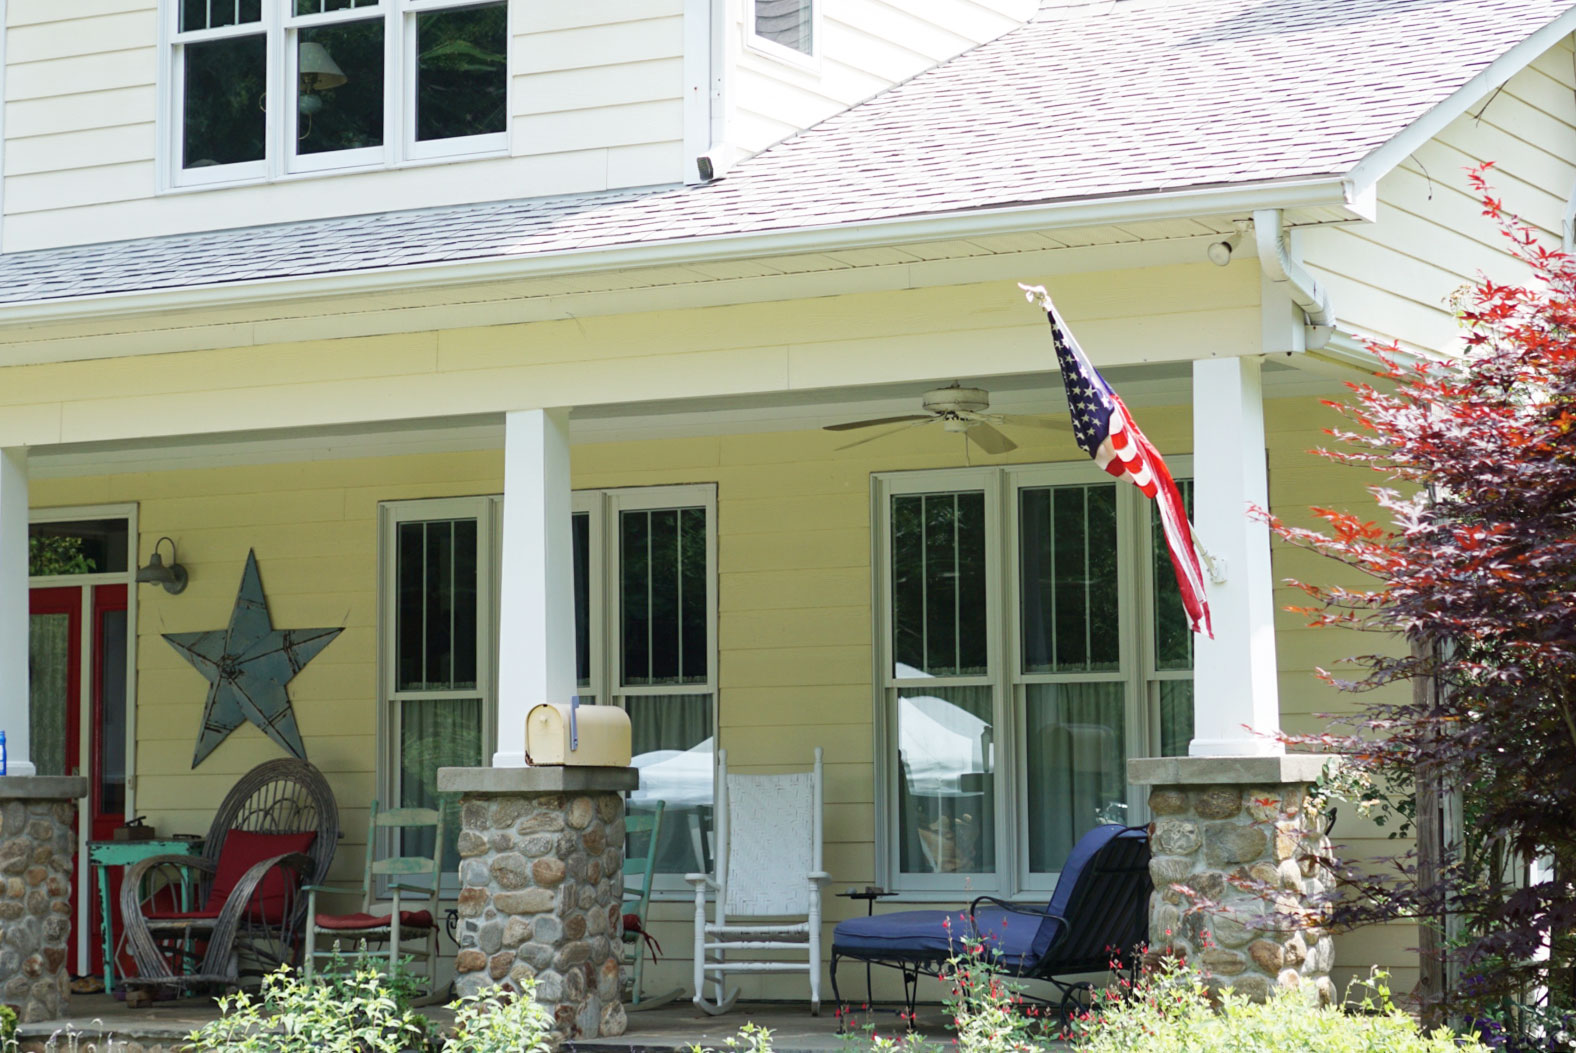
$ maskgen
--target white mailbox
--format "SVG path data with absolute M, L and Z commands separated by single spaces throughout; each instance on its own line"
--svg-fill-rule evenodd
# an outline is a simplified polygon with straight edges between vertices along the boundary
M 631 725 L 627 714 L 621 707 L 598 705 L 538 704 L 528 711 L 525 730 L 525 746 L 528 759 L 532 765 L 556 765 L 626 767 L 630 765 L 632 750 Z

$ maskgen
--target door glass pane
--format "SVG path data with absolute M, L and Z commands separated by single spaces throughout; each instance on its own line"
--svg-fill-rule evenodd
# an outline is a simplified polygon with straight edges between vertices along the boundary
M 384 92 L 384 21 L 378 18 L 300 30 L 297 54 L 299 76 L 296 95 L 298 113 L 297 152 L 307 154 L 380 146 L 383 142 Z
M 619 514 L 621 678 L 626 687 L 705 683 L 708 677 L 706 512 L 701 508 L 627 511 Z
M 507 5 L 502 2 L 482 6 L 424 13 L 417 15 L 416 139 L 424 141 L 501 132 L 506 128 Z
M 808 55 L 813 51 L 812 26 L 812 0 L 755 0 L 755 30 L 757 35 Z
M 898 691 L 897 710 L 899 753 L 898 800 L 901 870 L 905 873 L 980 873 L 994 869 L 994 730 L 991 722 L 993 689 L 986 687 L 907 687 Z
M 1151 524 L 1152 578 L 1154 585 L 1154 638 L 1157 668 L 1161 670 L 1191 670 L 1193 666 L 1193 637 L 1170 559 L 1157 509 L 1151 501 Z M 1187 512 L 1191 517 L 1193 502 L 1193 485 L 1191 480 L 1176 480 Z
M 182 167 L 188 169 L 262 160 L 265 155 L 266 37 L 260 34 L 182 45 L 184 60 L 184 83 L 182 105 Z
M 629 796 L 632 806 L 660 799 L 666 803 L 656 862 L 658 873 L 683 873 L 709 871 L 713 841 L 712 816 L 714 771 L 711 717 L 712 695 L 704 694 L 629 697 L 625 700 L 632 727 L 633 764 L 639 771 L 640 787 Z
M 31 760 L 39 775 L 68 775 L 67 756 L 67 729 L 71 671 L 71 615 L 63 613 L 34 614 L 30 617 L 29 658 Z
M 397 690 L 474 690 L 477 683 L 477 523 L 474 518 L 400 523 L 396 531 L 395 584 Z
M 99 726 L 95 731 L 98 745 L 99 769 L 97 773 L 99 812 L 106 815 L 124 815 L 126 772 L 126 683 L 127 615 L 125 610 L 106 610 L 101 613 L 97 639 L 100 650 L 97 659 L 99 674 Z
M 1181 756 L 1186 755 L 1194 733 L 1194 688 L 1193 680 L 1159 680 L 1155 685 L 1158 695 L 1160 746 L 1160 756 Z
M 456 847 L 459 824 L 459 798 L 452 794 L 437 794 L 437 770 L 444 766 L 483 767 L 483 712 L 481 699 L 408 700 L 400 702 L 400 807 L 440 808 L 444 816 L 444 871 L 457 872 L 459 862 Z M 410 855 L 430 855 L 432 851 L 432 831 L 404 831 L 400 853 Z
M 29 525 L 29 576 L 99 573 L 122 573 L 128 569 L 128 525 L 125 519 L 113 519 L 39 523 Z
M 1107 822 L 1127 823 L 1126 796 L 1123 685 L 1119 683 L 1025 684 L 1026 706 L 1027 803 L 1030 871 L 1037 873 L 1059 872 L 1076 839 L 1095 826 Z
M 891 507 L 892 647 L 896 677 L 985 675 L 988 663 L 985 505 L 983 492 L 968 492 L 893 496 Z
M 1019 492 L 1021 633 L 1023 671 L 1029 673 L 1106 671 L 1118 669 L 1120 658 L 1115 485 L 1094 485 L 1026 489 Z

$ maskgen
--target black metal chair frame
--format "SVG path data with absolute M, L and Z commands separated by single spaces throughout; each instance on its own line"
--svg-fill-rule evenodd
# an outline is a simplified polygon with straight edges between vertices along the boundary
M 283 758 L 263 763 L 244 775 L 224 798 L 212 822 L 200 857 L 170 855 L 151 857 L 128 868 L 121 887 L 120 908 L 127 942 L 137 966 L 137 975 L 124 978 L 127 985 L 151 988 L 156 998 L 196 989 L 225 989 L 239 984 L 241 951 L 249 952 L 259 973 L 294 960 L 309 902 L 302 889 L 326 879 L 339 839 L 338 806 L 323 774 L 304 759 Z M 206 903 L 226 837 L 234 830 L 271 834 L 313 832 L 315 836 L 307 853 L 286 854 L 259 861 L 245 871 L 215 918 L 149 918 L 143 914 L 144 889 L 165 890 L 185 904 L 200 905 Z M 280 867 L 293 871 L 278 919 L 262 918 L 248 903 L 270 871 Z
M 1013 914 L 1064 922 L 1062 927 L 1040 958 L 1017 969 L 992 968 L 1008 979 L 1046 981 L 1058 989 L 1060 1001 L 1023 996 L 1025 1002 L 1055 1007 L 1064 1018 L 1087 1007 L 1085 999 L 1094 987 L 1086 981 L 1063 981 L 1061 976 L 1105 971 L 1124 956 L 1135 960 L 1137 948 L 1147 942 L 1148 902 L 1153 888 L 1149 870 L 1149 841 L 1117 838 L 1089 860 L 1071 893 L 1065 915 L 1052 914 L 1048 909 L 991 896 L 977 896 L 966 911 L 972 942 L 984 944 L 988 961 L 988 936 L 977 930 L 976 917 L 981 904 L 991 904 Z M 841 957 L 898 970 L 903 974 L 905 1004 L 911 1028 L 917 1004 L 918 977 L 944 978 L 950 965 L 967 954 L 964 946 L 944 955 L 931 952 L 879 956 L 839 951 L 834 938 L 830 967 L 832 987 L 840 1018 L 846 1018 L 846 1005 L 840 995 L 836 974 Z M 1101 934 L 1095 927 L 1113 915 L 1127 920 L 1122 930 Z M 1109 854 L 1123 854 L 1124 848 L 1138 857 L 1109 864 L 1102 861 Z M 1113 893 L 1129 902 L 1110 902 Z

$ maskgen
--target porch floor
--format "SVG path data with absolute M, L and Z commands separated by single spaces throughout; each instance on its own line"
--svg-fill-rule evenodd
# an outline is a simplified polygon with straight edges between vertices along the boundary
M 563 1046 L 565 1053 L 685 1053 L 696 1045 L 708 1050 L 721 1050 L 746 1022 L 770 1029 L 775 1053 L 830 1053 L 847 1049 L 850 1041 L 838 1034 L 838 1021 L 830 1001 L 824 1003 L 821 1017 L 810 1016 L 805 1002 L 771 1002 L 741 1003 L 723 1017 L 707 1016 L 687 1000 L 629 1014 L 626 1034 L 616 1037 L 572 1040 Z M 152 1053 L 181 1049 L 188 1034 L 219 1014 L 210 999 L 184 999 L 132 1010 L 113 997 L 97 994 L 71 996 L 69 1017 L 19 1027 L 20 1049 L 26 1053 L 64 1053 L 91 1048 L 118 1053 L 138 1049 Z M 920 1005 L 916 1031 L 940 1045 L 950 1040 L 943 1006 Z M 895 1010 L 858 1013 L 860 1024 L 868 1022 L 877 1034 L 894 1034 L 900 1029 Z M 445 1015 L 442 1009 L 427 1008 L 419 1011 L 438 1020 Z

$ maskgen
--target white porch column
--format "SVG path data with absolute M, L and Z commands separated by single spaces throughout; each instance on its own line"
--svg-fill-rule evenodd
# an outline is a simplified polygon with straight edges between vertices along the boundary
M 524 722 L 531 706 L 544 702 L 568 703 L 576 690 L 568 409 L 514 411 L 506 415 L 504 502 L 502 533 L 502 573 L 499 626 L 498 749 L 493 758 L 493 767 L 524 767 Z
M 8 762 L 7 775 L 34 775 L 36 770 L 30 759 L 30 699 L 29 690 L 28 493 L 27 454 L 25 448 L 0 448 L 0 729 L 6 733 Z
M 1213 557 L 1226 563 L 1225 583 L 1206 582 L 1215 639 L 1195 638 L 1195 733 L 1188 752 L 1194 756 L 1250 756 L 1282 753 L 1282 745 L 1246 730 L 1271 733 L 1279 730 L 1279 716 L 1271 566 L 1267 526 L 1248 515 L 1249 506 L 1268 508 L 1267 482 L 1260 360 L 1256 357 L 1231 357 L 1193 362 L 1194 522 L 1201 541 Z

